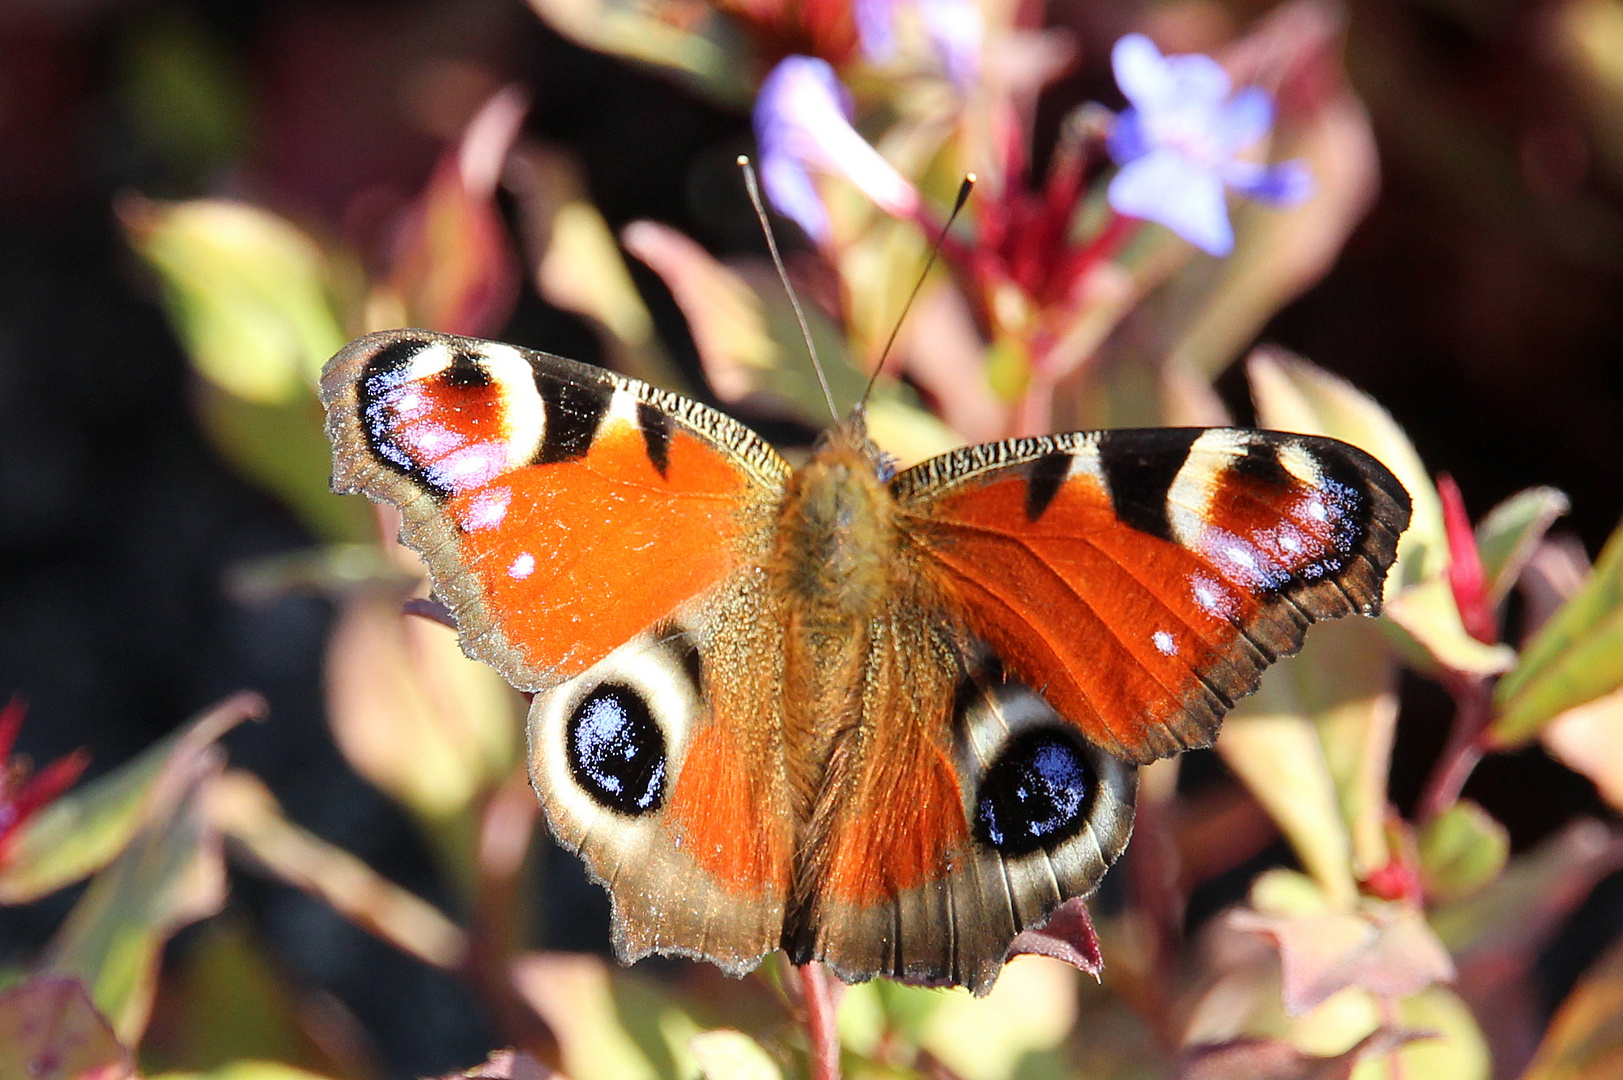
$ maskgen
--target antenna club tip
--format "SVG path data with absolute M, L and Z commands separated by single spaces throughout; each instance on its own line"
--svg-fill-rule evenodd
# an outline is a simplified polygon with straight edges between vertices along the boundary
M 749 166 L 750 162 L 750 157 L 746 154 L 739 154 L 736 159 L 736 164 L 741 167 Z
M 964 178 L 966 184 L 972 185 L 976 184 L 978 180 L 977 174 L 973 172 L 967 172 Z

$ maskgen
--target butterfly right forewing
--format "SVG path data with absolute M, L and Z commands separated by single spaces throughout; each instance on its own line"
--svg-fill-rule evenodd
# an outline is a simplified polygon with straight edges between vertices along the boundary
M 1221 718 L 1238 698 L 1255 690 L 1264 667 L 1300 648 L 1307 625 L 1317 620 L 1379 611 L 1382 584 L 1411 511 L 1407 493 L 1389 471 L 1362 450 L 1328 438 L 1240 429 L 1155 429 L 1070 434 L 964 448 L 904 472 L 891 483 L 905 519 L 904 539 L 949 606 L 1015 676 L 1034 687 L 1093 743 L 1126 760 L 1140 763 L 1213 741 Z

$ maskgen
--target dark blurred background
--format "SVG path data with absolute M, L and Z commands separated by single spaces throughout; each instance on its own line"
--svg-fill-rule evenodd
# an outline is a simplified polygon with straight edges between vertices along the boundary
M 516 78 L 534 95 L 526 130 L 579 156 L 594 200 L 613 228 L 640 217 L 669 222 L 720 253 L 758 243 L 736 193 L 719 191 L 719 165 L 750 145 L 747 116 L 712 106 L 662 78 L 579 48 L 552 33 L 521 0 L 396 0 L 392 2 L 6 0 L 0 7 L 0 690 L 31 702 L 21 749 L 42 761 L 85 745 L 103 772 L 225 693 L 251 686 L 270 698 L 272 719 L 232 734 L 230 756 L 267 779 L 293 818 L 434 902 L 452 903 L 408 819 L 345 767 L 326 732 L 318 670 L 330 613 L 323 600 L 288 598 L 249 607 L 226 598 L 221 578 L 240 561 L 308 544 L 293 516 L 221 463 L 192 418 L 189 368 L 159 306 L 155 284 L 127 247 L 112 212 L 119 194 L 244 196 L 365 250 L 371 223 L 419 190 L 445 144 L 494 85 Z M 1277 317 L 1264 335 L 1351 379 L 1390 408 L 1432 468 L 1454 474 L 1474 517 L 1524 486 L 1554 484 L 1572 497 L 1571 529 L 1594 555 L 1623 510 L 1623 166 L 1596 149 L 1583 95 L 1560 61 L 1576 5 L 1530 0 L 1353 0 L 1347 65 L 1373 116 L 1383 176 L 1379 200 L 1327 278 Z M 494 1039 L 466 991 L 446 976 L 400 956 L 297 892 L 245 876 L 234 883 L 232 909 L 251 919 L 288 970 L 327 989 L 377 1035 L 391 1074 L 436 1073 L 480 1059 Z M 1579 813 L 1606 814 L 1592 787 L 1533 749 L 1487 762 L 1466 789 L 1507 823 L 1520 850 Z M 1541 994 L 1553 1006 L 1594 953 L 1623 927 L 1623 877 L 1605 882 L 1544 955 Z M 547 858 L 545 945 L 605 949 L 607 905 L 572 858 Z M 1131 11 L 1071 2 L 1051 16 L 1077 33 L 1081 60 L 1054 99 L 1112 98 L 1106 54 Z M 1411 801 L 1443 738 L 1450 706 L 1439 690 L 1407 684 L 1393 792 Z M 589 329 L 527 290 L 504 337 L 587 360 L 599 354 Z M 17 961 L 46 940 L 73 895 L 0 913 L 0 962 Z M 635 276 L 679 361 L 692 356 L 678 315 L 652 274 Z M 1240 3 L 1185 10 L 1240 26 L 1265 9 Z

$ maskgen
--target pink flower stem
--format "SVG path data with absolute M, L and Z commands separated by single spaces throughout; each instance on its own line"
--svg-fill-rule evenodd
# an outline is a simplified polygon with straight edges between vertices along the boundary
M 827 971 L 821 964 L 811 963 L 796 968 L 805 1009 L 808 1038 L 809 1073 L 811 1080 L 841 1080 L 840 1042 L 836 1024 L 836 1006 L 834 994 Z
M 1455 703 L 1455 713 L 1447 742 L 1427 781 L 1417 805 L 1416 816 L 1420 822 L 1428 822 L 1456 803 L 1467 780 L 1484 753 L 1486 732 L 1492 717 L 1491 695 L 1487 679 L 1450 671 L 1443 681 Z

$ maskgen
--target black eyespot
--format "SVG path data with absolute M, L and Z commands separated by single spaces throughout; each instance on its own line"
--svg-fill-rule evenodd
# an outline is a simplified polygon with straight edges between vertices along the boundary
M 983 776 L 977 795 L 974 827 L 979 840 L 1007 856 L 1020 856 L 1060 844 L 1079 833 L 1085 825 L 1099 781 L 1073 737 L 1056 729 L 1037 729 L 1014 737 Z
M 641 815 L 658 809 L 662 803 L 666 768 L 666 751 L 663 735 L 640 694 L 624 685 L 606 684 L 599 686 L 577 706 L 568 721 L 566 735 L 569 766 L 577 782 L 603 807 L 629 815 Z

